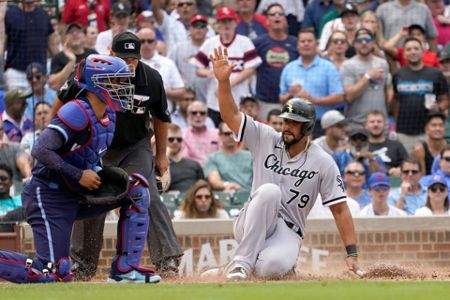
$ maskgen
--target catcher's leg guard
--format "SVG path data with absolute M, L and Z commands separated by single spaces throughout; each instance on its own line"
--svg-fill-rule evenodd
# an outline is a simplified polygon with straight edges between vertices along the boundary
M 39 283 L 62 282 L 71 282 L 74 278 L 70 271 L 70 262 L 68 258 L 61 258 L 56 266 L 50 263 L 44 264 L 36 258 L 32 260 L 23 254 L 6 250 L 0 250 L 0 278 L 16 283 Z
M 134 267 L 138 267 L 144 248 L 148 230 L 149 217 L 148 214 L 148 209 L 150 202 L 150 195 L 148 189 L 148 183 L 145 178 L 138 174 L 134 173 L 131 176 L 129 192 L 129 197 L 134 201 L 129 207 L 122 207 L 120 211 L 120 218 L 118 222 L 117 239 L 117 254 L 113 260 L 113 270 L 115 269 L 120 272 L 128 272 Z

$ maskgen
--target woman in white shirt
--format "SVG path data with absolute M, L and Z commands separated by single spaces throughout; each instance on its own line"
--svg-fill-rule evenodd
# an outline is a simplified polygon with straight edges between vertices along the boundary
M 430 184 L 427 191 L 427 198 L 425 206 L 416 210 L 415 215 L 418 216 L 446 215 L 450 214 L 449 213 L 449 209 L 448 188 L 445 180 L 442 176 L 436 175 L 431 178 Z
M 199 180 L 187 190 L 185 198 L 181 204 L 179 209 L 174 212 L 174 220 L 187 219 L 209 218 L 222 219 L 229 219 L 228 213 L 222 208 L 223 206 L 221 202 L 215 198 L 210 185 L 204 180 Z

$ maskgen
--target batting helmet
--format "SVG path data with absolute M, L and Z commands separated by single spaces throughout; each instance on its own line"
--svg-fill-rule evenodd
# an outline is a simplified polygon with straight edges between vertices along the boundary
M 316 119 L 316 114 L 315 109 L 312 103 L 306 99 L 300 98 L 293 98 L 284 104 L 282 110 L 282 114 L 279 116 L 282 118 L 289 119 L 295 121 L 304 123 L 302 130 L 303 135 L 310 135 L 312 132 L 315 125 Z

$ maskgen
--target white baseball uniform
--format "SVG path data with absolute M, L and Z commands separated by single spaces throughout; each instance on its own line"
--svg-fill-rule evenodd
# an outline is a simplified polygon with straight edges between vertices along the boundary
M 254 274 L 259 277 L 283 276 L 295 266 L 304 234 L 307 216 L 319 194 L 322 198 L 322 205 L 328 206 L 346 201 L 344 185 L 339 171 L 333 158 L 318 146 L 312 143 L 307 151 L 291 158 L 285 148 L 281 133 L 266 125 L 255 121 L 244 114 L 237 139 L 245 142 L 253 156 L 253 178 L 252 191 L 249 200 L 239 214 L 234 224 L 234 234 L 239 244 L 232 260 L 225 269 L 227 273 L 237 266 L 243 267 L 248 274 Z

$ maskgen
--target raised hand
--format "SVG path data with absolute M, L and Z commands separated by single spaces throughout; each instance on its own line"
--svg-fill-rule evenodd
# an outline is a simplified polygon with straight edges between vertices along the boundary
M 209 56 L 212 63 L 214 75 L 218 81 L 222 81 L 229 80 L 232 71 L 236 65 L 237 64 L 232 64 L 230 65 L 228 61 L 228 53 L 226 48 L 219 47 L 214 49 L 214 54 Z

